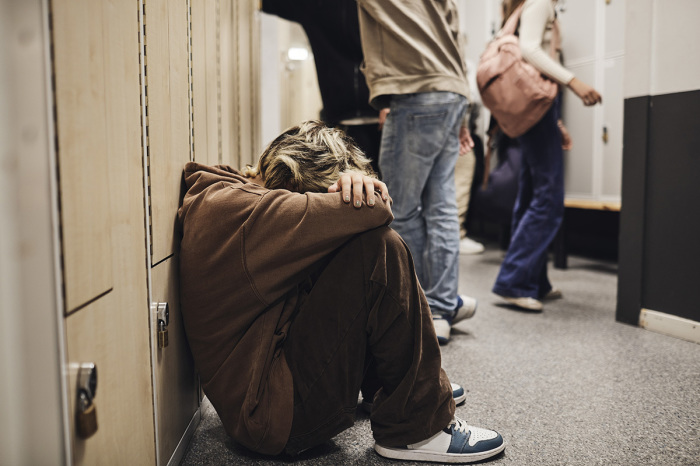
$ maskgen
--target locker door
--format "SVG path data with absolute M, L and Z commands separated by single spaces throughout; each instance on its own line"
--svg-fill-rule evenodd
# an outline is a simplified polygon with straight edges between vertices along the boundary
M 221 52 L 220 31 L 220 0 L 213 1 L 193 0 L 191 5 L 192 37 L 193 81 L 194 145 L 194 160 L 203 164 L 212 165 L 221 163 L 220 133 L 221 129 L 221 78 L 219 56 Z
M 567 197 L 590 199 L 594 196 L 595 188 L 597 147 L 600 137 L 596 127 L 596 116 L 597 108 L 585 108 L 577 96 L 566 88 L 563 92 L 564 103 L 563 110 L 563 119 L 572 136 L 573 148 L 565 154 L 565 190 Z M 562 31 L 562 47 L 565 64 L 579 79 L 599 89 L 596 79 L 598 62 L 596 44 L 598 22 L 598 4 L 600 0 L 593 2 L 589 0 L 567 0 L 560 4 L 558 15 Z
M 623 104 L 622 85 L 622 72 L 624 56 L 624 22 L 625 0 L 568 0 L 559 3 L 563 35 L 562 45 L 567 66 L 583 81 L 594 86 L 603 96 L 603 105 L 587 109 L 572 92 L 565 91 L 564 120 L 573 138 L 574 148 L 565 155 L 565 184 L 567 198 L 589 199 L 607 202 L 619 202 L 621 194 L 622 140 L 622 112 Z
M 260 66 L 259 53 L 260 46 L 259 31 L 259 12 L 255 2 L 233 2 L 233 19 L 235 63 L 235 85 L 237 124 L 235 128 L 238 153 L 235 161 L 237 165 L 254 164 L 257 160 L 261 149 L 258 145 L 259 137 L 258 119 L 259 103 L 259 70 Z
M 63 265 L 65 277 L 66 312 L 70 314 L 113 290 L 111 255 L 111 230 L 107 142 L 105 58 L 102 17 L 102 5 L 98 2 L 81 2 L 73 3 L 63 0 L 53 2 L 55 51 L 56 106 L 61 208 Z
M 51 3 L 53 64 L 55 75 L 55 107 L 61 219 L 61 242 L 64 253 L 65 323 L 68 378 L 67 384 L 72 462 L 76 464 L 154 464 L 155 456 L 147 310 L 144 228 L 144 201 L 140 119 L 137 4 L 131 1 L 56 0 Z M 94 362 L 99 370 L 95 404 L 98 429 L 93 436 L 83 440 L 76 435 L 75 418 L 77 400 L 75 363 Z
M 193 95 L 194 121 L 194 160 L 206 164 L 222 163 L 237 168 L 256 161 L 260 152 L 258 119 L 259 109 L 259 25 L 258 10 L 253 2 L 210 1 L 192 0 Z
M 179 303 L 178 272 L 178 233 L 176 229 L 176 217 L 180 199 L 184 164 L 192 158 L 192 119 L 191 30 L 190 5 L 188 1 L 176 2 L 165 0 L 143 0 L 142 30 L 143 56 L 144 110 L 147 139 L 147 162 L 146 182 L 150 188 L 148 197 L 151 253 L 150 261 L 151 339 L 154 386 L 154 396 L 157 464 L 166 464 L 182 455 L 188 442 L 180 442 L 197 426 L 199 410 L 198 383 L 183 327 Z M 159 340 L 158 303 L 167 304 L 169 317 L 167 321 L 167 347 Z
M 602 167 L 601 197 L 619 201 L 621 197 L 622 163 L 623 109 L 624 105 L 623 90 L 623 77 L 625 53 L 624 45 L 625 37 L 625 16 L 626 0 L 611 0 L 605 7 L 605 40 L 603 72 L 604 76 L 604 85 L 603 124 L 606 132 L 607 138 L 603 144 Z
M 152 264 L 157 264 L 172 256 L 176 250 L 175 220 L 179 202 L 182 175 L 184 164 L 189 161 L 191 152 L 189 34 L 189 13 L 188 2 L 169 2 L 165 0 L 144 0 L 145 84 L 145 100 L 147 107 L 147 159 L 150 194 L 151 246 Z

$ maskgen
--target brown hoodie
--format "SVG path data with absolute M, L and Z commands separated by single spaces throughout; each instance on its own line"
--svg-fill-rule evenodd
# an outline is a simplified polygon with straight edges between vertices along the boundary
M 253 183 L 231 167 L 223 166 L 210 167 L 191 162 L 185 165 L 186 195 L 177 216 L 183 233 L 180 256 L 181 304 L 186 332 L 205 393 L 217 411 L 227 432 L 238 442 L 255 451 L 266 454 L 278 454 L 283 450 L 291 429 L 293 410 L 293 382 L 282 348 L 299 300 L 305 293 L 304 285 L 321 260 L 357 234 L 390 223 L 393 218 L 389 205 L 379 198 L 376 206 L 357 209 L 343 202 L 340 193 L 296 193 L 284 190 L 270 190 Z

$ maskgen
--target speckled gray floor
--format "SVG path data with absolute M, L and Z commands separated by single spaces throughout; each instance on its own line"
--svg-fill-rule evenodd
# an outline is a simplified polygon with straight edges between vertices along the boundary
M 542 314 L 520 312 L 504 305 L 490 293 L 503 253 L 491 245 L 483 255 L 461 257 L 461 292 L 479 298 L 479 308 L 474 318 L 455 325 L 450 345 L 443 347 L 443 365 L 451 380 L 463 384 L 468 392 L 467 403 L 457 408 L 457 415 L 471 423 L 498 430 L 507 442 L 506 452 L 486 463 L 500 465 L 700 465 L 700 346 L 616 322 L 614 318 L 616 302 L 616 265 L 569 256 L 569 270 L 551 269 L 550 278 L 564 293 L 564 299 L 548 302 Z M 248 452 L 227 437 L 216 413 L 205 398 L 201 421 L 181 465 L 270 464 L 296 463 L 301 465 L 392 464 L 374 453 L 368 417 L 359 409 L 356 425 L 324 445 L 305 453 L 294 461 L 287 458 L 267 458 Z

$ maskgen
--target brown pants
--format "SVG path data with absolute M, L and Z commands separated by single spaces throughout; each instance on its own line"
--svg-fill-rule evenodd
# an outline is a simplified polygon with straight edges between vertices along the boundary
M 422 441 L 447 426 L 454 414 L 455 407 L 449 381 L 441 366 L 441 357 L 428 304 L 416 277 L 412 259 L 407 247 L 397 233 L 386 226 L 359 235 L 342 247 L 330 258 L 303 302 L 289 332 L 284 351 L 294 382 L 294 409 L 292 430 L 286 448 L 286 453 L 293 454 L 324 442 L 353 425 L 359 390 L 369 366 L 373 365 L 380 383 L 370 419 L 375 440 L 384 446 L 398 446 Z

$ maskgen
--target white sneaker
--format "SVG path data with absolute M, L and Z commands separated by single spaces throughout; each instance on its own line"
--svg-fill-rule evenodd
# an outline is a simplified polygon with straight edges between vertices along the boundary
M 467 425 L 463 420 L 455 417 L 447 427 L 424 441 L 402 447 L 386 447 L 375 443 L 375 451 L 382 456 L 389 458 L 414 461 L 425 461 L 443 463 L 468 463 L 480 461 L 495 456 L 504 450 L 505 444 L 501 435 L 494 431 Z
M 451 329 L 452 325 L 460 321 L 473 317 L 475 313 L 478 303 L 478 301 L 474 298 L 463 295 L 458 295 L 458 299 L 457 306 L 452 317 L 439 316 L 435 315 L 433 317 L 433 321 L 436 334 L 439 344 L 444 345 L 449 342 Z
M 461 404 L 465 402 L 466 398 L 466 393 L 463 387 L 455 383 L 451 383 L 452 392 L 454 401 L 456 406 Z
M 552 300 L 559 299 L 563 298 L 563 294 L 561 290 L 555 287 L 554 287 L 541 299 L 544 300 Z
M 533 311 L 542 311 L 543 307 L 542 301 L 529 297 L 508 297 L 498 295 L 504 300 L 520 308 Z
M 484 245 L 467 237 L 465 237 L 460 240 L 460 254 L 479 254 L 483 253 L 485 249 Z
M 478 301 L 474 298 L 464 295 L 458 295 L 458 303 L 455 315 L 452 321 L 452 325 L 460 321 L 473 317 L 476 311 L 478 305 Z
M 446 318 L 442 317 L 433 316 L 433 322 L 437 338 L 440 345 L 444 345 L 447 344 L 450 338 L 451 327 L 451 323 Z

